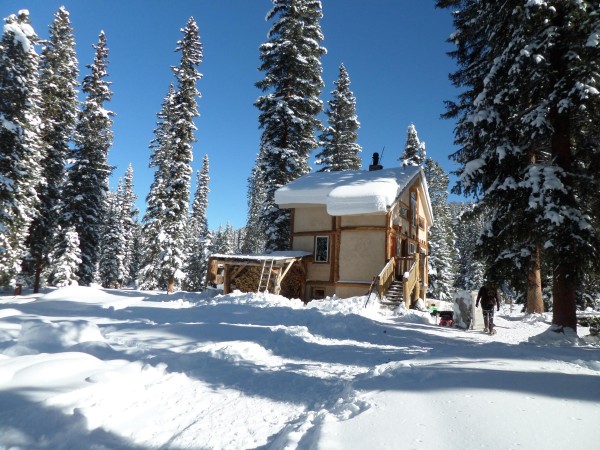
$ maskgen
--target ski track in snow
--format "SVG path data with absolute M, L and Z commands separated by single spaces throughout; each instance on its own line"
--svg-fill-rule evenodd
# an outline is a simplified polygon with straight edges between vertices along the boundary
M 458 443 L 430 430 L 444 430 L 452 436 L 466 435 L 463 448 L 492 448 L 499 438 L 512 448 L 533 442 L 519 428 L 527 417 L 563 402 L 562 413 L 554 422 L 572 421 L 574 434 L 600 418 L 600 388 L 597 348 L 575 337 L 575 346 L 540 338 L 531 342 L 528 337 L 545 332 L 549 325 L 542 320 L 527 321 L 517 314 L 504 314 L 497 318 L 498 334 L 492 337 L 479 332 L 434 326 L 427 314 L 399 317 L 374 305 L 363 309 L 364 298 L 313 302 L 308 306 L 276 296 L 238 293 L 216 297 L 183 293 L 171 296 L 133 291 L 116 291 L 68 287 L 40 297 L 1 298 L 0 325 L 0 448 L 75 448 L 122 449 L 150 448 L 173 449 L 196 448 L 234 449 L 247 448 L 364 448 L 367 441 L 374 447 L 389 448 L 389 438 L 402 429 L 406 448 L 454 448 Z M 463 419 L 473 411 L 490 410 L 494 420 L 506 421 L 507 399 L 522 406 L 509 421 L 514 432 L 502 436 L 495 431 L 485 435 L 486 427 Z M 577 408 L 589 401 L 597 403 L 584 420 Z M 565 393 L 563 383 L 569 377 L 580 382 Z M 496 412 L 494 402 L 503 408 Z

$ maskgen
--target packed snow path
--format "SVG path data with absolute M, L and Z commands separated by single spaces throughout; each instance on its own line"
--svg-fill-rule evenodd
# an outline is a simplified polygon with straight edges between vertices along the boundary
M 495 336 L 435 326 L 426 315 L 399 316 L 374 305 L 364 309 L 364 298 L 315 302 L 308 305 L 271 295 L 241 294 L 213 297 L 183 293 L 174 295 L 71 287 L 40 296 L 0 297 L 0 448 L 20 449 L 186 449 L 312 448 L 331 449 L 397 448 L 433 449 L 472 448 L 594 448 L 598 442 L 594 432 L 600 420 L 600 346 L 596 340 L 547 333 L 543 316 L 526 318 L 519 314 L 502 314 L 497 320 L 499 333 Z

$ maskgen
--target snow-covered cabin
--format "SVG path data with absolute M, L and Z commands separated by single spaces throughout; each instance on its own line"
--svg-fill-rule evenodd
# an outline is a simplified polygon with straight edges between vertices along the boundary
M 291 250 L 308 252 L 312 257 L 303 259 L 306 269 L 303 293 L 305 301 L 335 295 L 341 298 L 366 294 L 371 286 L 390 300 L 403 301 L 409 306 L 419 298 L 425 298 L 427 283 L 427 231 L 434 221 L 424 172 L 419 165 L 366 171 L 317 172 L 308 174 L 278 189 L 275 194 L 275 202 L 282 208 L 291 209 Z

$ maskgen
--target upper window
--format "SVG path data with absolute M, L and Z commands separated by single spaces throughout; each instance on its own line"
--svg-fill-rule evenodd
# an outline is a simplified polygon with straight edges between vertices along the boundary
M 417 204 L 416 191 L 415 193 L 414 191 L 410 193 L 411 211 L 411 223 L 413 226 L 417 226 Z
M 324 263 L 328 262 L 329 258 L 328 259 L 329 249 L 329 236 L 315 236 L 315 246 L 314 261 Z

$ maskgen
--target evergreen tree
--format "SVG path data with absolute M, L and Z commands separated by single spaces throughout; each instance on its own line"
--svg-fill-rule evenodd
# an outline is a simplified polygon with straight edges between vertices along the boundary
M 425 159 L 426 152 L 425 149 L 425 143 L 420 141 L 414 124 L 410 124 L 407 130 L 407 139 L 403 153 L 398 160 L 401 161 L 402 166 L 417 166 L 422 165 Z
M 459 188 L 468 193 L 481 195 L 481 206 L 494 209 L 481 238 L 480 251 L 487 255 L 493 273 L 507 272 L 511 266 L 523 271 L 529 280 L 527 289 L 538 294 L 541 290 L 541 251 L 553 264 L 554 325 L 576 329 L 576 288 L 597 257 L 598 241 L 592 222 L 596 219 L 587 198 L 589 181 L 598 179 L 589 169 L 590 156 L 598 153 L 599 142 L 597 132 L 587 136 L 588 124 L 597 121 L 600 101 L 599 48 L 597 34 L 600 20 L 596 3 L 589 1 L 566 1 L 486 3 L 454 0 L 439 0 L 438 6 L 455 8 L 456 43 L 457 49 L 454 53 L 460 68 L 452 77 L 456 85 L 466 88 L 458 103 L 450 103 L 447 116 L 458 118 L 456 136 L 461 148 L 453 157 L 461 164 Z
M 69 227 L 64 234 L 59 235 L 60 241 L 57 247 L 61 249 L 60 254 L 56 260 L 52 262 L 50 267 L 52 271 L 49 278 L 54 286 L 62 287 L 74 284 L 78 284 L 78 278 L 77 273 L 81 264 L 79 239 L 76 231 L 74 227 Z
M 123 259 L 124 277 L 120 284 L 127 285 L 135 281 L 137 276 L 134 262 L 135 246 L 135 241 L 138 225 L 138 216 L 139 212 L 135 204 L 137 197 L 133 189 L 133 166 L 130 164 L 125 174 L 121 198 L 119 198 L 120 219 L 120 225 L 122 229 L 124 252 Z
M 255 103 L 260 112 L 259 123 L 262 130 L 258 160 L 259 170 L 263 182 L 264 198 L 261 214 L 261 222 L 265 234 L 267 251 L 287 249 L 290 241 L 290 210 L 280 210 L 274 202 L 274 193 L 280 187 L 309 172 L 308 154 L 319 146 L 315 134 L 322 126 L 317 116 L 324 108 L 318 96 L 323 85 L 320 57 L 327 51 L 319 44 L 324 39 L 319 22 L 322 17 L 322 9 L 320 0 L 273 0 L 273 7 L 267 15 L 267 20 L 275 20 L 269 34 L 269 41 L 260 46 L 261 71 L 265 72 L 265 77 L 256 85 L 265 93 Z
M 113 113 L 104 108 L 104 104 L 111 99 L 110 82 L 106 81 L 108 52 L 105 35 L 102 31 L 99 36 L 98 44 L 94 46 L 96 51 L 93 64 L 87 66 L 91 73 L 84 78 L 81 91 L 86 95 L 76 128 L 75 139 L 76 146 L 73 153 L 73 165 L 69 167 L 63 196 L 64 204 L 61 220 L 64 229 L 74 226 L 79 237 L 81 250 L 81 263 L 78 273 L 81 282 L 86 285 L 93 283 L 99 258 L 100 236 L 106 211 L 106 197 L 108 190 L 108 179 L 112 170 L 107 161 L 109 148 L 112 144 L 113 134 L 111 130 Z
M 357 141 L 360 124 L 356 115 L 356 100 L 350 88 L 350 79 L 345 67 L 342 63 L 339 70 L 339 77 L 335 83 L 336 89 L 331 92 L 332 99 L 328 101 L 329 108 L 326 112 L 329 125 L 320 136 L 323 149 L 316 157 L 316 164 L 324 166 L 319 171 L 359 170 L 363 166 L 359 154 L 362 150 Z
M 220 224 L 218 230 L 214 233 L 214 237 L 211 243 L 210 254 L 233 254 L 234 244 L 233 228 L 229 222 L 224 229 Z
M 139 284 L 142 289 L 156 289 L 167 284 L 161 263 L 162 257 L 163 224 L 166 220 L 166 215 L 168 211 L 168 199 L 166 192 L 167 181 L 169 176 L 169 156 L 174 119 L 173 115 L 175 98 L 175 87 L 171 84 L 162 104 L 161 112 L 157 116 L 159 121 L 154 132 L 155 137 L 150 144 L 152 152 L 150 159 L 149 167 L 155 167 L 154 178 L 150 188 L 150 192 L 146 198 L 147 206 L 142 222 L 142 234 L 141 239 L 143 243 L 140 247 L 144 249 L 141 260 L 139 275 Z
M 172 292 L 184 277 L 186 234 L 189 205 L 192 152 L 195 126 L 193 120 L 199 116 L 196 98 L 201 96 L 195 85 L 202 75 L 197 69 L 202 60 L 202 46 L 200 42 L 198 28 L 193 18 L 190 18 L 182 32 L 184 36 L 178 43 L 177 51 L 181 52 L 180 66 L 173 68 L 176 81 L 176 88 L 171 87 L 163 103 L 159 125 L 155 132 L 156 137 L 152 146 L 154 152 L 151 158 L 151 166 L 157 166 L 155 176 L 148 199 L 148 209 L 145 216 L 145 238 L 155 237 L 154 249 L 145 256 L 141 275 L 145 286 L 161 286 L 166 284 L 168 292 Z
M 209 185 L 209 162 L 208 155 L 204 155 L 202 170 L 198 172 L 197 181 L 197 185 L 192 206 L 192 210 L 188 224 L 188 247 L 189 251 L 187 256 L 186 277 L 184 284 L 184 289 L 191 291 L 200 291 L 204 289 L 207 269 L 207 260 L 209 251 L 208 246 L 208 225 L 207 216 Z
M 424 167 L 434 219 L 434 223 L 429 230 L 429 255 L 428 259 L 429 269 L 429 285 L 428 292 L 435 298 L 450 301 L 456 277 L 456 266 L 455 237 L 449 207 L 447 203 L 449 178 L 440 165 L 430 158 L 425 158 Z
M 101 249 L 99 261 L 99 273 L 101 285 L 106 288 L 120 288 L 126 275 L 126 270 L 124 265 L 126 249 L 126 242 L 123 233 L 123 225 L 120 205 L 123 194 L 122 180 L 120 180 L 117 192 L 111 192 L 108 196 L 108 206 L 104 220 L 103 229 L 101 240 Z
M 49 38 L 42 49 L 40 61 L 39 87 L 41 96 L 41 121 L 43 125 L 40 131 L 43 148 L 43 156 L 40 161 L 44 183 L 40 185 L 38 214 L 31 227 L 28 242 L 30 257 L 30 267 L 34 280 L 34 293 L 39 292 L 41 280 L 40 276 L 52 250 L 57 231 L 59 206 L 65 175 L 66 163 L 77 117 L 78 109 L 77 91 L 78 65 L 75 53 L 75 42 L 68 12 L 62 6 L 55 15 L 55 19 L 49 28 Z
M 241 252 L 246 254 L 261 253 L 264 251 L 266 244 L 264 230 L 261 213 L 265 198 L 263 179 L 258 164 L 253 169 L 251 175 L 248 180 L 249 185 L 248 192 L 248 216 Z
M 42 145 L 39 135 L 40 120 L 38 78 L 39 59 L 34 47 L 37 37 L 30 23 L 28 11 L 22 9 L 17 16 L 11 15 L 6 19 L 0 44 L 0 285 L 13 285 L 19 273 L 26 249 L 25 243 L 30 225 L 36 216 L 39 198 L 37 193 L 44 182 L 41 176 Z
M 473 213 L 473 204 L 469 203 L 449 203 L 449 207 L 454 233 L 456 238 L 455 249 L 457 253 L 457 274 L 455 285 L 458 288 L 473 291 L 478 290 L 484 282 L 484 278 L 486 270 L 484 264 L 476 258 L 475 245 L 476 247 L 476 236 L 480 235 L 484 225 L 484 221 L 482 217 Z

